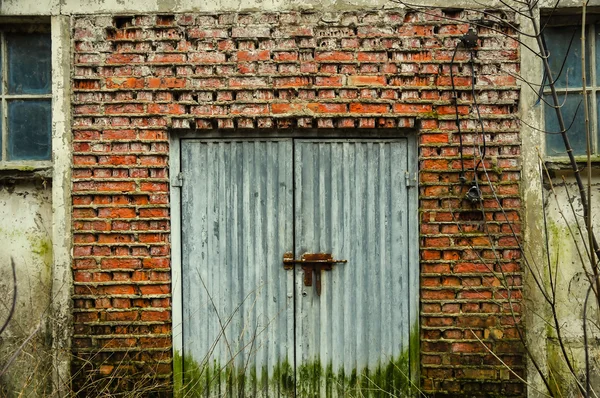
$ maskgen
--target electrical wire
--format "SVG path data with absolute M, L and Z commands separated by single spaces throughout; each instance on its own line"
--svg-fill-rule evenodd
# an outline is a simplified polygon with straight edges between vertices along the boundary
M 461 168 L 461 172 L 459 178 L 463 185 L 466 181 L 464 162 L 463 147 L 463 141 L 458 108 L 458 102 L 457 93 L 454 81 L 453 69 L 455 62 L 455 57 L 458 49 L 462 42 L 460 41 L 456 43 L 450 63 L 450 76 L 452 88 L 452 99 L 454 104 L 455 112 L 455 122 L 457 127 L 457 131 L 459 139 L 459 149 Z
M 474 169 L 474 177 L 476 180 L 478 169 L 481 164 L 484 160 L 486 156 L 487 150 L 487 146 L 484 126 L 480 111 L 475 92 L 476 78 L 474 64 L 474 59 L 473 50 L 469 50 L 470 56 L 471 78 L 471 91 L 473 102 L 475 108 L 477 113 L 477 117 L 481 130 L 483 149 L 479 148 L 480 158 Z

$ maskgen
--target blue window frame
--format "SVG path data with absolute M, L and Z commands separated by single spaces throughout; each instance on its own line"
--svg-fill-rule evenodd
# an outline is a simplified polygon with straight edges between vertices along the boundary
M 550 54 L 548 59 L 558 93 L 563 116 L 567 130 L 567 134 L 575 156 L 582 156 L 586 155 L 585 117 L 583 95 L 587 95 L 592 137 L 592 152 L 595 157 L 599 154 L 598 141 L 599 130 L 598 125 L 598 117 L 600 94 L 600 78 L 597 74 L 600 70 L 600 62 L 596 62 L 596 56 L 600 55 L 600 40 L 597 36 L 600 32 L 600 27 L 592 24 L 586 26 L 586 88 L 584 94 L 582 79 L 581 26 L 571 25 L 545 27 L 544 35 Z M 544 99 L 549 105 L 545 106 L 544 112 L 546 137 L 546 155 L 550 157 L 563 157 L 567 155 L 561 135 L 549 88 L 547 81 L 544 92 Z
M 0 76 L 2 81 L 0 93 L 1 104 L 0 109 L 0 130 L 0 166 L 8 167 L 20 163 L 42 163 L 51 161 L 52 102 L 51 55 L 51 43 L 49 31 L 26 32 L 12 31 L 1 31 L 0 36 Z

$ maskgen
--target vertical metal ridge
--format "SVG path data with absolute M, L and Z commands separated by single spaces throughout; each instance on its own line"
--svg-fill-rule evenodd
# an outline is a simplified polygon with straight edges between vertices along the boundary
M 298 380 L 301 394 L 315 396 L 378 395 L 372 391 L 382 388 L 392 391 L 402 386 L 385 378 L 407 348 L 409 336 L 408 307 L 408 232 L 406 217 L 408 200 L 402 178 L 406 165 L 406 141 L 386 141 L 364 140 L 337 142 L 310 140 L 301 140 L 296 143 L 296 190 L 297 250 L 313 252 L 331 252 L 335 258 L 347 259 L 348 263 L 334 266 L 333 271 L 325 271 L 321 297 L 316 296 L 315 288 L 302 286 L 302 272 L 297 273 L 299 291 L 307 291 L 307 297 L 298 297 L 300 320 L 298 327 L 298 367 L 318 363 L 321 367 L 322 378 L 314 385 L 305 385 L 302 380 Z M 344 385 L 341 376 L 350 377 L 353 371 L 358 377 L 359 385 Z M 327 374 L 329 364 L 334 374 Z
M 206 364 L 217 380 L 203 395 L 271 396 L 294 395 L 293 390 L 284 390 L 282 378 L 274 379 L 276 367 L 284 362 L 310 373 L 311 384 L 304 384 L 297 378 L 298 396 L 321 396 L 376 395 L 369 388 L 395 388 L 382 376 L 387 362 L 398 359 L 408 350 L 414 307 L 409 295 L 416 288 L 413 274 L 409 280 L 408 265 L 415 255 L 407 242 L 412 239 L 407 206 L 410 197 L 404 182 L 408 159 L 406 140 L 356 140 L 324 141 L 315 140 L 281 141 L 222 140 L 214 141 L 182 140 L 182 166 L 186 173 L 186 183 L 182 189 L 182 258 L 184 306 L 184 355 Z M 301 268 L 293 272 L 282 270 L 281 255 L 293 249 L 297 258 L 305 252 L 329 252 L 337 259 L 347 259 L 348 263 L 335 265 L 331 271 L 323 271 L 321 297 L 316 296 L 315 276 L 311 287 L 304 287 Z M 364 378 L 360 385 L 344 385 L 354 371 L 360 377 L 368 369 L 368 377 L 385 384 L 378 386 Z M 231 361 L 234 372 L 210 368 Z M 219 318 L 227 324 L 225 334 L 220 336 Z M 214 306 L 209 302 L 207 290 L 214 299 Z M 211 382 L 202 378 L 205 388 Z
M 275 368 L 288 359 L 286 351 L 273 346 L 278 335 L 285 341 L 290 341 L 292 329 L 288 325 L 293 302 L 286 299 L 291 279 L 281 265 L 282 252 L 292 250 L 291 225 L 280 221 L 279 209 L 291 214 L 291 191 L 280 186 L 291 186 L 291 171 L 279 175 L 279 167 L 286 162 L 279 158 L 291 152 L 290 142 L 208 141 L 184 140 L 182 147 L 182 164 L 189 176 L 182 190 L 183 205 L 182 230 L 182 267 L 185 277 L 183 282 L 184 306 L 184 353 L 187 363 L 197 362 L 195 395 L 213 396 L 217 395 L 264 396 L 279 394 L 281 380 L 272 380 Z

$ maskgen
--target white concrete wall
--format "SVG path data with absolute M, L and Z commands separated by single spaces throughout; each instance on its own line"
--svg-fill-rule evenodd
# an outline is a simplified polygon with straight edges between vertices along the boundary
M 586 248 L 588 241 L 587 233 L 584 227 L 583 212 L 577 186 L 571 172 L 556 172 L 553 182 L 554 187 L 546 190 L 546 207 L 551 268 L 546 268 L 547 275 L 555 275 L 557 312 L 564 341 L 573 360 L 577 373 L 582 374 L 585 368 L 583 331 L 584 305 L 586 294 L 591 283 L 585 272 L 590 272 L 589 262 L 580 260 L 582 256 L 586 257 Z M 593 291 L 589 298 L 587 318 L 592 371 L 592 385 L 597 390 L 600 385 L 600 347 L 597 342 L 600 335 L 598 306 Z M 597 235 L 600 230 L 600 176 L 597 169 L 592 174 L 592 223 Z M 549 363 L 565 361 L 555 338 L 557 333 L 551 330 L 548 349 Z M 563 366 L 561 376 L 563 385 L 573 383 L 573 379 Z M 584 182 L 587 182 L 587 175 L 583 174 Z M 546 289 L 550 290 L 549 278 Z
M 264 11 L 275 11 L 299 9 L 332 10 L 359 9 L 363 8 L 376 9 L 385 7 L 392 8 L 397 8 L 402 6 L 392 0 L 214 0 L 208 1 L 186 0 L 46 0 L 3 0 L 0 4 L 0 15 L 29 15 L 88 14 L 101 13 L 190 12 L 245 11 L 259 10 Z M 490 7 L 499 6 L 501 2 L 494 0 L 489 0 L 482 2 L 478 5 L 470 0 L 452 0 L 449 4 L 448 0 L 409 0 L 407 3 L 431 6 L 450 7 Z
M 71 325 L 71 239 L 70 173 L 71 167 L 70 95 L 70 30 L 68 17 L 54 16 L 44 20 L 51 25 L 53 70 L 52 74 L 53 110 L 52 131 L 53 169 L 43 171 L 45 182 L 26 170 L 14 171 L 20 175 L 31 174 L 28 178 L 14 182 L 0 178 L 0 325 L 6 318 L 12 285 L 9 258 L 14 258 L 18 274 L 18 307 L 9 327 L 0 337 L 0 373 L 15 352 L 19 352 L 10 368 L 9 372 L 0 378 L 0 396 L 18 396 L 22 389 L 26 396 L 65 396 L 68 386 Z M 51 1 L 14 1 L 0 3 L 3 15 L 7 5 L 14 8 L 12 14 L 49 15 L 54 9 Z M 21 343 L 35 331 L 35 336 L 20 350 Z M 4 176 L 10 175 L 10 170 L 3 170 L 0 174 Z
M 20 393 L 27 397 L 35 392 L 42 397 L 51 379 L 51 352 L 49 342 L 50 326 L 48 316 L 52 283 L 53 254 L 52 249 L 52 224 L 51 187 L 35 181 L 35 183 L 0 183 L 0 324 L 4 323 L 11 305 L 13 286 L 10 258 L 14 259 L 17 279 L 17 295 L 15 315 L 0 338 L 0 370 L 9 362 L 15 353 L 20 351 L 6 374 L 0 377 L 0 396 L 16 396 Z M 32 336 L 28 343 L 23 343 Z

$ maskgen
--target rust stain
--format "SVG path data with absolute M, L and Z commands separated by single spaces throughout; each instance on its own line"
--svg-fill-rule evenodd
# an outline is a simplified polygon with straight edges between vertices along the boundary
M 304 272 L 304 285 L 310 288 L 313 284 L 313 271 L 315 275 L 315 284 L 317 295 L 321 296 L 322 286 L 321 282 L 322 278 L 322 272 L 332 270 L 335 263 L 346 263 L 348 260 L 335 260 L 331 253 L 306 253 L 302 255 L 300 259 L 296 260 L 291 252 L 286 252 L 283 257 L 284 269 L 289 270 L 293 269 L 294 265 L 301 265 Z

